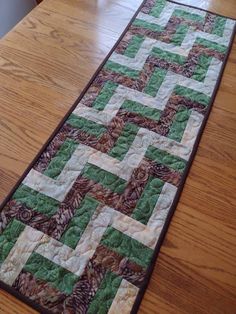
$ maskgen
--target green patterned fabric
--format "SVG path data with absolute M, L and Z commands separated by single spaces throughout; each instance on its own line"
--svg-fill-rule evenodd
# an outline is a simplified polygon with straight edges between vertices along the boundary
M 0 212 L 0 281 L 37 307 L 41 306 L 43 312 L 66 314 L 102 314 L 131 313 L 146 285 L 150 268 L 162 234 L 166 229 L 167 221 L 174 209 L 183 184 L 195 144 L 212 103 L 212 98 L 227 55 L 235 25 L 234 20 L 164 0 L 146 0 L 103 66 L 67 119 Z

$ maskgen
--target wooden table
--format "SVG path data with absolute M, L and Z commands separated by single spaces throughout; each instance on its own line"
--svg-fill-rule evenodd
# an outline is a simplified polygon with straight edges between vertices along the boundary
M 0 201 L 5 197 L 83 89 L 99 65 L 115 43 L 141 2 L 141 0 L 45 0 L 4 38 L 0 42 Z M 236 42 L 232 50 L 216 100 L 178 206 L 159 256 L 151 282 L 140 309 L 140 313 L 236 313 L 236 252 L 235 248 L 236 234 L 236 195 L 235 191 L 236 173 L 236 75 Z M 236 17 L 236 0 L 207 0 L 181 0 L 182 3 L 194 4 L 225 15 Z M 36 312 L 1 290 L 0 295 L 0 314 L 28 314 Z

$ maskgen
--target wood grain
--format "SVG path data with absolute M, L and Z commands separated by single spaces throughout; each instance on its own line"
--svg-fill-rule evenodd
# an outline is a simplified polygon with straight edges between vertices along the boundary
M 5 197 L 87 83 L 94 72 L 115 43 L 142 0 L 108 0 L 95 1 L 79 0 L 45 0 L 34 10 L 4 38 L 0 42 L 0 197 L 1 201 Z M 235 193 L 236 177 L 236 108 L 235 104 L 236 94 L 236 41 L 231 52 L 217 96 L 192 167 L 160 253 L 149 285 L 139 311 L 140 314 L 159 313 L 189 313 L 232 314 L 236 312 L 236 252 L 235 248 L 236 234 L 236 197 Z M 207 0 L 181 0 L 182 3 L 196 5 L 214 12 L 236 18 L 236 0 Z M 36 312 L 5 292 L 0 290 L 0 314 L 30 314 Z

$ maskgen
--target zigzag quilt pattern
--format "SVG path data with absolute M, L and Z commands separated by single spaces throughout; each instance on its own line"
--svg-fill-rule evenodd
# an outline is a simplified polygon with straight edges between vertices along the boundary
M 163 0 L 147 0 L 104 66 L 100 71 L 75 109 L 27 175 L 10 200 L 0 212 L 0 281 L 41 307 L 53 313 L 124 313 L 130 313 L 144 282 L 156 246 L 179 187 L 196 139 L 204 119 L 228 49 L 235 24 L 234 20 L 196 9 Z

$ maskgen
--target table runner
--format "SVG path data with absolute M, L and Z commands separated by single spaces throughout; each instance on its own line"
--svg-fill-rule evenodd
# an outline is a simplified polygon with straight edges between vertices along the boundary
M 118 42 L 92 79 L 85 90 L 34 161 L 3 205 L 0 214 L 0 286 L 43 313 L 135 313 L 144 293 L 162 241 L 175 208 L 213 102 L 234 36 L 235 21 L 206 11 L 164 0 L 145 0 Z

